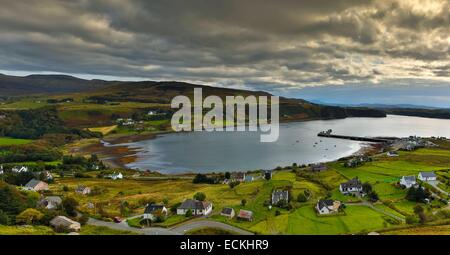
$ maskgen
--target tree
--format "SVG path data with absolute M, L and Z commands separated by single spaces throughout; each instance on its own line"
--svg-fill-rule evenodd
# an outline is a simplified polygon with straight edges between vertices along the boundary
M 206 195 L 205 194 L 201 192 L 197 192 L 194 196 L 193 198 L 200 201 L 204 201 L 206 199 Z
M 244 208 L 247 202 L 247 200 L 246 199 L 242 199 L 241 202 L 241 204 Z
M 422 187 L 423 186 L 420 186 L 416 188 L 414 186 L 410 188 L 409 188 L 407 193 L 406 198 L 407 199 L 411 201 L 420 202 L 424 202 L 425 200 L 426 199 L 430 197 L 430 192 Z
M 362 191 L 367 194 L 369 194 L 373 189 L 370 183 L 366 182 L 362 184 Z
M 231 177 L 231 176 L 230 172 L 225 172 L 225 179 L 230 179 Z
M 128 207 L 129 205 L 127 201 L 121 201 L 120 204 L 120 215 L 123 216 L 127 216 L 129 212 L 129 208 Z
M 374 191 L 373 190 L 368 193 L 368 197 L 371 202 L 375 202 L 379 200 L 379 198 L 378 194 Z
M 312 194 L 310 190 L 309 189 L 305 189 L 304 192 L 304 194 L 308 200 L 310 198 Z
M 238 181 L 232 181 L 234 182 L 230 182 L 229 185 L 232 190 L 235 186 L 236 186 L 240 184 L 240 182 Z
M 170 210 L 172 213 L 176 213 L 177 212 L 177 208 L 182 204 L 180 203 L 175 203 L 177 204 L 173 204 L 170 208 Z
M 213 178 L 209 178 L 207 175 L 203 174 L 198 174 L 194 177 L 193 182 L 195 184 L 203 183 L 214 184 L 214 180 Z
M 192 215 L 192 211 L 189 209 L 188 209 L 185 214 L 185 217 L 191 217 Z
M 415 214 L 419 214 L 424 212 L 424 208 L 420 205 L 419 204 L 414 207 L 414 212 Z
M 299 193 L 297 197 L 297 201 L 300 202 L 306 202 L 308 200 L 304 193 Z
M 74 198 L 68 197 L 62 200 L 62 206 L 65 212 L 70 216 L 76 216 L 77 214 L 76 210 L 79 204 Z
M 41 220 L 44 216 L 44 214 L 37 210 L 32 208 L 27 208 L 29 209 L 26 209 L 18 215 L 16 217 L 16 223 L 22 224 L 26 224 L 31 225 L 37 221 Z
M 5 213 L 1 210 L 0 211 L 0 225 L 7 225 L 11 224 L 11 217 Z
M 406 216 L 405 220 L 407 224 L 413 224 L 417 223 L 417 221 L 416 217 L 412 216 L 413 215 L 410 215 Z
M 426 222 L 427 218 L 425 214 L 424 209 L 421 205 L 416 205 L 414 208 L 414 212 L 419 218 L 421 224 L 422 222 L 422 224 Z
M 17 215 L 27 207 L 27 198 L 14 186 L 8 184 L 4 182 L 0 182 L 0 209 L 4 214 L 9 215 Z

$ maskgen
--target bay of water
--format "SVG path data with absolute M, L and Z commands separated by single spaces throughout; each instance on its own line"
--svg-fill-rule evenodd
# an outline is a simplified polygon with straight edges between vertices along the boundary
M 278 166 L 287 166 L 293 163 L 302 164 L 331 161 L 350 155 L 358 151 L 365 144 L 355 141 L 318 137 L 317 133 L 324 130 L 332 129 L 334 134 L 360 136 L 389 136 L 404 137 L 415 135 L 424 137 L 437 136 L 450 137 L 450 120 L 390 115 L 385 118 L 352 118 L 333 120 L 323 120 L 302 122 L 284 123 L 280 124 L 280 135 L 278 141 L 271 143 L 260 143 L 260 132 L 199 132 L 177 133 L 162 135 L 155 139 L 126 144 L 131 148 L 139 149 L 137 161 L 126 166 L 131 168 L 143 170 L 153 170 L 166 173 L 237 171 L 242 170 L 272 169 Z

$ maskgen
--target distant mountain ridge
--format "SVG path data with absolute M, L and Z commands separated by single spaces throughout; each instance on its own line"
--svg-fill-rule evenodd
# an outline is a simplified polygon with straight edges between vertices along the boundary
M 0 97 L 17 96 L 24 96 L 36 94 L 52 94 L 65 93 L 89 91 L 95 90 L 106 86 L 118 83 L 114 81 L 92 80 L 86 80 L 67 75 L 31 75 L 23 77 L 0 74 Z
M 346 107 L 365 107 L 375 109 L 427 109 L 447 109 L 438 107 L 424 105 L 412 104 L 378 104 L 374 103 L 360 104 L 347 104 L 331 103 L 325 102 L 318 100 L 310 100 L 310 102 L 317 103 L 317 104 L 333 106 Z
M 24 77 L 9 76 L 3 75 L 0 78 L 0 94 L 3 96 L 25 96 L 37 94 L 45 95 L 62 94 L 70 96 L 70 93 L 78 92 L 83 93 L 84 101 L 104 104 L 108 102 L 134 102 L 158 104 L 163 105 L 160 107 L 170 107 L 170 103 L 173 98 L 178 95 L 184 95 L 192 97 L 195 88 L 202 88 L 203 96 L 214 95 L 224 98 L 227 96 L 235 96 L 240 95 L 245 97 L 250 95 L 259 96 L 271 96 L 270 93 L 262 91 L 252 91 L 217 87 L 191 84 L 183 82 L 169 81 L 158 82 L 156 81 L 143 81 L 139 82 L 129 81 L 118 81 L 86 80 L 64 75 L 32 75 Z M 347 107 L 329 106 L 316 104 L 300 99 L 285 98 L 280 97 L 280 118 L 286 121 L 293 121 L 319 119 L 333 119 L 351 117 L 386 117 L 385 113 L 381 111 L 362 107 Z

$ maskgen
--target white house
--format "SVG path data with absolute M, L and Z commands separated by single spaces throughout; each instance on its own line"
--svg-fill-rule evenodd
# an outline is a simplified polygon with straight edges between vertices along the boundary
M 235 216 L 235 212 L 233 208 L 229 207 L 224 207 L 220 214 L 221 215 L 227 217 L 231 219 Z
M 190 199 L 188 199 L 183 202 L 177 209 L 177 214 L 180 215 L 185 215 L 187 211 L 191 211 L 193 216 L 194 215 L 207 215 L 211 213 L 212 211 L 212 203 L 205 201 L 201 201 Z
M 396 157 L 400 155 L 395 151 L 389 151 L 388 153 L 387 151 L 387 156 L 392 157 Z
M 123 176 L 121 172 L 118 173 L 114 172 L 114 173 L 108 176 L 108 178 L 112 179 L 113 180 L 123 179 Z
M 38 176 L 42 176 L 43 177 L 47 180 L 53 180 L 53 175 L 48 171 L 41 171 L 43 172 L 38 172 Z
M 419 172 L 418 177 L 418 179 L 425 182 L 432 181 L 436 181 L 437 179 L 437 177 L 435 173 L 433 172 Z
M 330 214 L 339 212 L 339 208 L 341 207 L 341 203 L 340 201 L 327 199 L 328 200 L 319 200 L 317 204 L 316 205 L 316 209 L 319 214 Z
M 20 167 L 15 167 L 11 169 L 12 172 L 17 173 L 28 172 L 28 167 L 24 166 Z
M 254 177 L 250 175 L 246 175 L 245 180 L 245 182 L 253 182 L 254 181 Z
M 152 221 L 156 219 L 157 214 L 159 214 L 165 217 L 167 216 L 168 212 L 167 208 L 163 205 L 154 204 L 150 204 L 146 206 L 143 216 L 143 219 L 148 219 Z
M 57 209 L 58 207 L 62 202 L 62 201 L 61 197 L 57 196 L 48 196 L 38 202 L 38 206 L 40 206 L 45 207 L 45 208 L 50 210 Z
M 343 183 L 341 183 L 339 188 L 341 192 L 341 193 L 346 194 L 353 193 L 362 192 L 362 184 L 358 178 L 357 177 L 352 179 L 347 182 Z
M 402 178 L 400 180 L 400 184 L 406 187 L 406 188 L 410 188 L 416 184 L 416 180 L 415 176 L 402 176 Z
M 233 181 L 244 182 L 246 177 L 246 173 L 242 172 L 235 172 L 231 173 L 230 181 Z

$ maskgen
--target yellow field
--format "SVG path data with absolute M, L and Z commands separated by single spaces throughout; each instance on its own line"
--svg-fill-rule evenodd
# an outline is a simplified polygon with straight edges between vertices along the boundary
M 110 126 L 100 127 L 88 128 L 89 131 L 94 132 L 99 132 L 103 134 L 101 135 L 106 135 L 117 128 L 117 125 L 114 125 Z
M 387 235 L 450 235 L 450 225 L 444 225 L 440 226 L 431 226 L 412 228 L 400 230 L 397 230 L 385 232 L 382 234 Z

